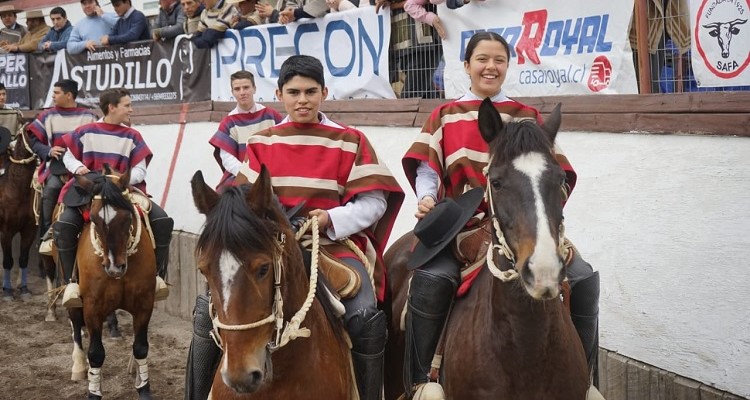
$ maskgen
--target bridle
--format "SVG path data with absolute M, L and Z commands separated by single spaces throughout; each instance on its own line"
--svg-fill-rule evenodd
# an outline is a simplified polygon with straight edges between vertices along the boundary
M 492 246 L 488 246 L 486 257 L 486 263 L 489 270 L 493 276 L 503 282 L 509 282 L 515 280 L 519 277 L 519 272 L 517 268 L 515 254 L 508 244 L 500 225 L 500 221 L 496 214 L 489 177 L 489 169 L 494 157 L 490 155 L 487 165 L 483 169 L 483 174 L 487 183 L 485 186 L 485 198 L 490 210 L 490 218 L 492 223 L 491 230 L 493 238 Z M 559 226 L 558 254 L 562 255 L 562 259 L 567 259 L 567 254 L 570 250 L 570 246 L 565 243 L 564 230 L 564 225 L 562 221 Z M 511 268 L 505 270 L 501 270 L 494 261 L 495 250 L 509 261 Z M 566 194 L 564 185 L 561 190 Z
M 23 127 L 20 132 L 17 136 L 21 136 L 21 142 L 24 146 L 26 150 L 30 153 L 29 157 L 21 159 L 16 159 L 10 154 L 9 159 L 12 163 L 19 164 L 28 164 L 36 161 L 37 157 L 35 153 L 31 148 L 27 141 L 26 136 L 23 132 Z M 16 144 L 17 146 L 17 141 Z
M 297 232 L 296 237 L 297 241 L 312 226 L 312 259 L 308 294 L 302 306 L 284 326 L 283 300 L 281 289 L 283 265 L 283 252 L 286 241 L 286 236 L 283 232 L 279 234 L 276 240 L 276 247 L 273 258 L 274 284 L 274 300 L 271 314 L 261 320 L 247 324 L 239 325 L 226 324 L 221 322 L 215 309 L 211 296 L 209 294 L 209 314 L 212 320 L 213 328 L 210 334 L 218 347 L 224 350 L 220 335 L 219 329 L 231 331 L 244 331 L 263 326 L 274 322 L 274 337 L 266 346 L 269 352 L 274 352 L 298 337 L 308 337 L 312 334 L 308 328 L 300 327 L 316 295 L 318 272 L 319 239 L 318 234 L 318 217 L 312 217 Z

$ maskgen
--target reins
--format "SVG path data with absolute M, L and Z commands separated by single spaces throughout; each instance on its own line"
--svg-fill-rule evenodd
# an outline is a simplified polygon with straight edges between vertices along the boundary
M 138 205 L 131 202 L 134 208 L 135 220 L 130 226 L 128 243 L 125 255 L 130 256 L 137 253 L 141 235 L 143 224 L 149 224 L 148 219 Z M 103 258 L 104 251 L 99 238 L 95 230 L 95 223 L 90 223 L 90 239 L 95 255 Z M 123 196 L 130 200 L 130 193 L 127 189 L 122 192 Z M 102 195 L 95 195 L 92 200 L 103 200 Z M 114 176 L 107 175 L 107 177 L 113 177 Z M 132 231 L 135 227 L 135 232 Z
M 31 154 L 29 157 L 22 159 L 17 159 L 11 155 L 9 155 L 9 160 L 16 164 L 28 164 L 37 160 L 37 156 L 36 155 L 27 142 L 25 135 L 22 130 L 17 136 L 21 136 L 21 141 L 27 151 Z
M 305 221 L 295 235 L 295 240 L 299 241 L 310 230 L 312 239 L 310 275 L 308 293 L 301 307 L 289 321 L 284 326 L 283 299 L 281 291 L 283 264 L 283 252 L 286 236 L 282 233 L 278 236 L 276 252 L 274 256 L 274 300 L 271 315 L 258 321 L 246 324 L 236 325 L 221 323 L 215 309 L 211 295 L 209 295 L 209 315 L 212 321 L 213 328 L 210 334 L 217 346 L 224 351 L 219 330 L 238 331 L 250 330 L 267 324 L 274 323 L 274 338 L 267 344 L 268 352 L 274 352 L 283 347 L 293 340 L 300 337 L 311 337 L 310 329 L 301 326 L 315 298 L 319 271 L 319 252 L 320 242 L 317 216 L 313 216 Z M 343 239 L 343 243 L 360 257 L 368 271 L 370 270 L 368 261 L 360 249 L 350 239 Z

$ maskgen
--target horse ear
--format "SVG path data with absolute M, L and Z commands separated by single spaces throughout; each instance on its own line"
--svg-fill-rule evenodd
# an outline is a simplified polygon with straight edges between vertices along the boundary
M 218 193 L 208 186 L 205 182 L 202 172 L 198 169 L 191 180 L 191 185 L 194 202 L 199 212 L 205 215 L 209 213 L 216 205 L 218 203 L 219 197 Z
M 560 127 L 561 123 L 561 103 L 558 103 L 555 107 L 550 115 L 546 118 L 544 122 L 541 126 L 544 131 L 548 133 L 551 143 L 554 143 L 556 135 Z
M 266 210 L 270 209 L 274 206 L 273 189 L 270 174 L 265 166 L 266 165 L 261 165 L 261 170 L 258 177 L 247 192 L 246 197 L 246 201 L 249 207 L 258 215 L 264 215 Z
M 106 175 L 111 175 L 112 173 L 112 171 L 110 166 L 108 163 L 104 163 L 103 168 L 103 174 Z
M 129 168 L 124 174 L 120 176 L 118 180 L 120 189 L 125 190 L 130 184 L 130 177 L 131 171 Z
M 494 106 L 490 98 L 489 97 L 484 99 L 479 108 L 478 115 L 478 123 L 480 132 L 484 140 L 488 143 L 492 142 L 503 128 L 504 124 L 498 112 Z

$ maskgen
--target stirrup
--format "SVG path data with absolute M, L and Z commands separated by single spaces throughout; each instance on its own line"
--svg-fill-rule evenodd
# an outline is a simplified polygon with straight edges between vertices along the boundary
M 78 308 L 82 307 L 82 302 L 80 298 L 79 289 L 79 284 L 71 282 L 66 285 L 62 301 L 62 305 L 67 308 Z
M 413 400 L 445 400 L 445 394 L 441 385 L 435 382 L 428 382 L 415 385 L 415 389 L 411 398 Z
M 41 242 L 38 250 L 39 254 L 43 255 L 52 256 L 53 241 L 52 237 Z
M 155 301 L 161 301 L 167 299 L 167 298 L 169 294 L 169 289 L 167 285 L 164 280 L 160 277 L 156 275 L 156 286 Z

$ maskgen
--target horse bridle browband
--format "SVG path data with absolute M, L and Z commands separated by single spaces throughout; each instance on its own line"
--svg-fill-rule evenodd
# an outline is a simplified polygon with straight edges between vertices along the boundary
M 518 273 L 515 256 L 513 251 L 508 244 L 500 225 L 500 220 L 496 216 L 489 176 L 489 168 L 494 157 L 490 156 L 487 164 L 482 170 L 486 181 L 485 190 L 485 200 L 488 204 L 490 209 L 490 218 L 492 222 L 491 230 L 494 231 L 493 239 L 493 243 L 488 247 L 486 257 L 486 263 L 489 270 L 494 276 L 503 282 L 509 282 L 518 278 Z M 494 257 L 495 249 L 507 259 L 508 259 L 512 267 L 507 270 L 502 270 L 494 263 Z M 563 255 L 570 249 L 565 245 L 564 232 L 564 225 L 562 220 L 559 227 L 558 250 L 558 254 Z

